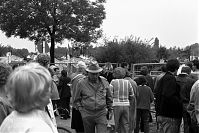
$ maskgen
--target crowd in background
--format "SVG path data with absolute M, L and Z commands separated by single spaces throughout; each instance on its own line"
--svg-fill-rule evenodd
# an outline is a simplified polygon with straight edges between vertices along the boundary
M 159 133 L 179 133 L 182 122 L 184 133 L 199 133 L 199 128 L 198 126 L 199 118 L 199 61 L 196 60 L 188 62 L 181 66 L 177 59 L 169 59 L 165 65 L 161 67 L 162 73 L 154 78 L 149 74 L 150 70 L 145 66 L 141 67 L 139 75 L 135 77 L 130 73 L 128 64 L 124 62 L 120 67 L 114 68 L 109 61 L 102 67 L 95 61 L 91 61 L 87 64 L 81 60 L 77 64 L 73 64 L 75 71 L 70 75 L 66 69 L 61 69 L 55 65 L 50 65 L 50 57 L 45 54 L 39 54 L 35 62 L 28 63 L 22 66 L 9 66 L 8 64 L 0 63 L 0 132 L 48 132 L 57 133 L 57 129 L 56 116 L 60 116 L 61 119 L 67 119 L 71 118 L 71 128 L 78 133 L 104 133 L 108 132 L 119 133 L 137 133 L 141 132 L 150 133 L 150 128 L 149 124 L 152 120 L 151 111 L 151 106 L 153 102 L 155 106 L 157 128 Z

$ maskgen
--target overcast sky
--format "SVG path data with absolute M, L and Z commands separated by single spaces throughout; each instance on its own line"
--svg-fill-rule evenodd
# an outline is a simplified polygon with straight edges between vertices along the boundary
M 199 43 L 199 4 L 198 0 L 105 0 L 108 2 L 105 4 L 106 12 L 106 18 L 103 23 L 102 27 L 105 35 L 109 38 L 117 37 L 119 39 L 128 36 L 132 35 L 138 37 L 142 39 L 150 40 L 152 38 L 158 37 L 159 41 L 162 46 L 166 46 L 167 48 L 176 46 L 182 48 L 188 45 L 194 44 L 195 43 Z M 15 38 L 11 38 L 7 39 L 0 31 L 0 42 L 4 45 L 10 45 L 16 48 L 26 48 L 30 51 L 34 51 L 34 43 L 23 39 L 23 40 Z

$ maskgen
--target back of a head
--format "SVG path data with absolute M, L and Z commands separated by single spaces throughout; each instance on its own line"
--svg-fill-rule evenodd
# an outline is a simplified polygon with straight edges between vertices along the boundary
M 171 59 L 169 60 L 168 60 L 166 65 L 167 71 L 174 72 L 177 70 L 178 70 L 178 69 L 180 65 L 179 61 L 176 59 Z
M 146 76 L 140 76 L 136 78 L 135 79 L 135 83 L 136 81 L 137 85 L 146 85 L 147 81 L 145 77 Z
M 164 66 L 161 66 L 161 70 L 162 72 L 166 72 L 167 70 L 166 65 L 162 65 Z
M 183 74 L 184 73 L 189 75 L 191 72 L 191 68 L 188 66 L 183 66 L 181 70 L 181 74 Z
M 87 66 L 85 62 L 81 61 L 79 61 L 75 66 L 77 70 L 77 72 L 83 72 L 86 68 Z
M 37 63 L 32 63 L 16 68 L 11 74 L 6 85 L 9 98 L 10 99 L 13 106 L 16 111 L 24 113 L 28 112 L 34 109 L 44 109 L 44 108 L 49 102 L 50 97 L 51 95 L 51 91 L 52 79 L 48 69 L 42 66 Z
M 61 74 L 63 77 L 67 77 L 67 70 L 63 70 L 62 69 Z
M 148 68 L 147 66 L 142 66 L 144 67 L 141 67 L 140 71 L 140 75 L 145 75 L 145 76 L 149 73 Z
M 125 69 L 121 67 L 116 67 L 118 68 L 115 68 L 113 72 L 113 76 L 118 79 L 120 79 L 124 78 L 126 74 L 126 70 Z
M 191 62 L 193 62 L 193 66 L 195 66 L 197 70 L 198 68 L 199 70 L 199 60 L 196 59 Z
M 47 67 L 50 62 L 50 56 L 48 54 L 42 53 L 38 55 L 36 59 L 37 62 L 41 65 L 45 67 Z

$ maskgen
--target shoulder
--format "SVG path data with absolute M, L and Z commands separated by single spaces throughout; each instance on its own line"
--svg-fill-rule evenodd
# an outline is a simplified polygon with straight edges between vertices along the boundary
M 41 117 L 35 116 L 35 114 L 26 114 L 28 115 L 19 114 L 15 111 L 14 111 L 5 119 L 0 128 L 0 132 L 46 132 L 51 133 L 52 131 L 52 130 L 48 124 L 43 120 L 42 121 Z M 11 125 L 13 126 L 10 126 Z
M 32 121 L 35 123 L 31 123 L 30 127 L 28 128 L 28 132 L 32 133 L 31 132 L 33 133 L 40 132 L 45 132 L 52 133 L 53 132 L 50 126 L 45 122 L 41 120 L 36 120 L 38 121 Z
M 197 89 L 199 86 L 199 80 L 198 80 L 193 84 L 192 88 L 193 88 Z
M 76 80 L 78 84 L 84 84 L 88 82 L 88 77 L 86 76 L 82 77 L 79 77 L 74 80 Z
M 174 80 L 176 80 L 176 77 L 172 74 L 168 72 L 166 73 L 165 74 L 162 78 L 162 79 L 164 82 Z

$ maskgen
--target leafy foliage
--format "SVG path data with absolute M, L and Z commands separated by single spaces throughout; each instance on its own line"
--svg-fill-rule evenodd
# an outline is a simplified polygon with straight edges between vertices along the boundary
M 79 42 L 89 42 L 94 41 L 101 36 L 102 31 L 101 31 L 100 27 L 105 16 L 105 10 L 103 4 L 106 1 L 102 0 L 98 0 L 93 2 L 86 0 L 0 0 L 0 29 L 4 32 L 6 36 L 11 37 L 12 35 L 17 36 L 21 38 L 28 38 L 36 42 L 47 39 L 51 44 L 50 52 L 51 56 L 51 62 L 54 62 L 54 56 L 55 42 L 60 42 L 64 39 L 73 39 Z
M 14 55 L 15 55 L 22 58 L 26 58 L 27 56 L 28 54 L 29 56 L 29 51 L 26 49 L 17 49 L 13 48 L 10 46 L 5 46 L 0 44 L 0 58 L 2 56 L 6 56 L 7 52 L 11 52 L 13 56 Z

